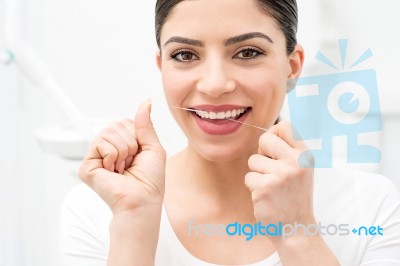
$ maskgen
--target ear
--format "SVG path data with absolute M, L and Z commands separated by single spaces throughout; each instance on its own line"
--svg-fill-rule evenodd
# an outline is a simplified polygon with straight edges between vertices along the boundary
M 304 59 L 304 50 L 302 46 L 298 44 L 297 44 L 294 49 L 294 50 L 290 56 L 289 57 L 290 72 L 288 76 L 288 79 L 298 79 L 301 73 L 303 67 Z
M 161 71 L 162 67 L 161 51 L 159 49 L 156 53 L 156 61 L 158 69 Z

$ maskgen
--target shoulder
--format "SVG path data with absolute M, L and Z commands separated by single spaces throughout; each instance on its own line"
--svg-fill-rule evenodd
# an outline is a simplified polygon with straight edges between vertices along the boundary
M 60 215 L 60 227 L 61 233 L 69 234 L 72 232 L 84 234 L 90 234 L 98 238 L 107 239 L 108 235 L 107 233 L 108 229 L 108 225 L 112 218 L 112 212 L 104 201 L 89 187 L 85 184 L 80 184 L 71 190 L 65 197 L 61 206 Z
M 355 169 L 315 169 L 315 182 L 316 190 L 321 189 L 323 193 L 340 195 L 350 195 L 367 196 L 374 195 L 374 197 L 379 196 L 383 196 L 390 194 L 399 195 L 399 192 L 391 180 L 384 176 L 379 174 L 366 172 Z
M 323 216 L 330 216 L 334 214 L 338 217 L 352 219 L 361 218 L 372 221 L 378 217 L 383 217 L 386 213 L 400 208 L 400 193 L 391 180 L 384 176 L 373 173 L 369 173 L 354 169 L 316 169 L 315 174 L 314 193 L 315 211 Z
M 108 231 L 109 223 L 112 218 L 112 214 L 106 203 L 90 188 L 84 184 L 80 184 L 71 190 L 65 197 L 62 204 L 60 212 L 60 245 L 62 261 L 67 265 L 84 265 L 81 263 L 94 261 L 102 262 L 97 265 L 103 265 L 107 258 L 107 253 L 109 242 L 109 236 Z
M 330 233 L 325 233 L 324 238 L 342 265 L 365 265 L 372 262 L 378 265 L 392 265 L 388 261 L 400 263 L 400 255 L 398 251 L 400 247 L 400 193 L 393 183 L 387 178 L 381 175 L 353 169 L 317 169 L 315 173 L 314 200 L 314 211 L 318 221 L 322 223 L 326 228 L 330 227 Z M 366 232 L 367 228 L 382 228 L 383 235 Z M 345 230 L 343 232 L 335 231 L 336 226 Z
M 90 226 L 96 225 L 104 227 L 106 224 L 108 228 L 108 222 L 112 219 L 112 212 L 104 201 L 89 187 L 85 184 L 80 184 L 71 190 L 65 197 L 62 204 L 61 209 L 61 224 L 72 223 Z
M 76 207 L 83 208 L 92 206 L 105 207 L 106 207 L 106 205 L 98 195 L 89 187 L 85 184 L 84 185 L 83 183 L 78 185 L 68 192 L 63 201 L 62 206 L 65 207 Z

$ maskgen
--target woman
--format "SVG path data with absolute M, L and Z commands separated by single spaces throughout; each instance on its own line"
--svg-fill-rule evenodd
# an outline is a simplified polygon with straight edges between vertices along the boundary
M 303 142 L 295 140 L 289 122 L 276 123 L 286 92 L 301 72 L 304 55 L 302 47 L 296 43 L 297 17 L 296 1 L 240 0 L 202 0 L 194 1 L 172 0 L 158 0 L 156 6 L 156 30 L 158 47 L 157 63 L 162 75 L 165 95 L 174 117 L 188 139 L 188 146 L 182 151 L 166 160 L 166 154 L 159 142 L 150 118 L 151 103 L 147 102 L 140 106 L 134 120 L 126 119 L 111 125 L 100 133 L 92 144 L 80 168 L 80 177 L 88 186 L 80 186 L 69 194 L 64 203 L 62 214 L 61 238 L 64 263 L 68 265 L 110 265 L 380 265 L 400 265 L 400 197 L 392 184 L 384 178 L 354 171 L 314 170 L 312 158 L 307 156 L 307 148 Z M 269 129 L 265 131 L 229 120 L 231 119 Z M 366 230 L 358 235 L 349 231 L 366 225 Z

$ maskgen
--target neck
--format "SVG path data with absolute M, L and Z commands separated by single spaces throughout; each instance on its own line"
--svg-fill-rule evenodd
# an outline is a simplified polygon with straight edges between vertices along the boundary
M 169 165 L 171 166 L 167 174 L 167 183 L 174 184 L 168 187 L 174 187 L 189 194 L 198 196 L 203 202 L 206 201 L 208 206 L 214 206 L 216 212 L 220 212 L 222 208 L 225 213 L 231 211 L 236 213 L 239 211 L 252 214 L 252 206 L 251 195 L 244 182 L 245 175 L 249 172 L 248 165 L 248 159 L 257 149 L 252 150 L 233 161 L 227 162 L 215 162 L 209 161 L 204 158 L 189 146 L 189 147 L 170 159 Z

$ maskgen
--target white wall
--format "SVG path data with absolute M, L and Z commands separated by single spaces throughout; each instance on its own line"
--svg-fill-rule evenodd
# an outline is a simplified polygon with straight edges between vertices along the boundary
M 147 1 L 139 6 L 133 1 L 44 1 L 26 1 L 26 32 L 28 41 L 48 65 L 58 83 L 63 87 L 65 92 L 85 115 L 97 118 L 110 117 L 117 119 L 133 116 L 139 103 L 151 97 L 154 103 L 153 115 L 156 128 L 165 128 L 165 117 L 169 118 L 162 96 L 162 89 L 158 71 L 155 65 L 155 57 L 156 45 L 154 41 L 153 18 L 154 1 Z M 0 160 L 0 266 L 39 265 L 58 265 L 58 211 L 63 198 L 68 191 L 79 182 L 76 176 L 77 162 L 67 161 L 42 151 L 34 138 L 35 130 L 51 125 L 66 123 L 66 118 L 41 90 L 35 87 L 18 72 L 15 65 L 7 66 L 0 65 L 0 113 L 1 117 Z M 176 127 L 171 129 L 167 127 L 163 131 L 163 143 L 176 149 L 184 144 L 183 138 L 176 138 L 173 142 L 169 136 L 176 136 L 180 133 Z M 0 21 L 0 47 L 4 47 L 4 34 L 3 21 Z M 0 12 L 4 11 L 1 1 Z
M 358 66 L 354 70 L 374 69 L 376 71 L 383 127 L 381 132 L 365 134 L 366 140 L 373 145 L 380 145 L 382 160 L 380 164 L 358 164 L 348 165 L 341 163 L 340 156 L 337 157 L 339 165 L 350 166 L 381 173 L 389 177 L 400 189 L 400 175 L 395 166 L 399 164 L 400 160 L 397 154 L 400 147 L 398 137 L 400 133 L 400 92 L 398 83 L 400 55 L 397 51 L 400 46 L 400 36 L 395 33 L 400 23 L 398 13 L 400 2 L 395 0 L 334 0 L 305 0 L 298 1 L 300 17 L 299 42 L 304 44 L 306 52 L 306 61 L 303 76 L 310 76 L 320 74 L 327 74 L 339 72 L 325 66 L 314 58 L 318 50 L 323 53 L 337 65 L 341 65 L 337 39 L 349 39 L 348 46 L 346 66 L 355 61 L 366 49 L 371 49 L 373 56 Z M 343 150 L 337 149 L 337 155 L 343 155 Z
M 16 195 L 19 195 L 22 182 L 18 177 L 22 177 L 19 161 L 18 151 L 22 151 L 22 146 L 20 142 L 21 128 L 20 118 L 21 114 L 18 95 L 17 84 L 17 77 L 15 67 L 6 68 L 0 65 L 0 145 L 1 149 L 0 156 L 0 240 L 0 265 L 6 265 L 9 263 L 12 265 L 22 265 L 20 259 L 16 254 L 16 250 L 22 250 L 23 240 L 22 234 L 19 230 L 22 216 L 22 206 L 21 202 Z M 2 34 L 2 29 L 0 26 L 0 48 L 3 43 Z M 0 8 L 0 17 L 3 16 L 2 10 L 4 9 Z
M 134 115 L 138 103 L 151 97 L 154 103 L 153 118 L 162 142 L 169 153 L 174 153 L 185 144 L 184 138 L 168 113 L 162 94 L 161 80 L 155 65 L 154 57 L 156 49 L 153 26 L 155 1 L 101 0 L 27 0 L 27 39 L 44 59 L 67 94 L 85 115 L 99 118 L 106 117 L 124 118 Z M 14 65 L 7 67 L 0 65 L 0 180 L 0 266 L 29 265 L 57 265 L 57 245 L 58 209 L 64 196 L 78 181 L 75 174 L 78 163 L 67 161 L 43 152 L 34 139 L 33 132 L 40 127 L 66 122 L 65 118 L 44 94 L 19 75 Z M 377 70 L 384 121 L 383 139 L 378 140 L 382 144 L 383 162 L 377 166 L 379 171 L 389 176 L 400 186 L 400 178 L 396 167 L 399 162 L 397 151 L 400 146 L 399 135 L 400 92 L 397 81 L 399 70 L 400 55 L 397 51 L 400 46 L 400 36 L 394 33 L 400 22 L 396 12 L 400 7 L 400 2 L 395 0 L 319 0 L 299 0 L 300 20 L 299 41 L 304 44 L 307 56 L 305 74 L 312 74 L 315 53 L 319 50 L 334 55 L 337 38 L 349 38 L 349 52 L 354 55 L 370 47 L 375 55 L 366 65 Z M 3 28 L 0 20 L 0 48 L 3 46 Z M 0 0 L 0 19 L 3 9 Z
M 0 156 L 0 240 L 0 265 L 6 265 L 6 263 L 18 258 L 14 256 L 13 249 L 21 247 L 22 239 L 21 234 L 17 231 L 18 223 L 21 218 L 21 202 L 14 195 L 18 195 L 21 184 L 21 180 L 16 178 L 21 176 L 19 161 L 19 157 L 17 151 L 21 151 L 22 147 L 19 141 L 20 140 L 21 124 L 19 120 L 21 113 L 19 108 L 16 73 L 16 69 L 11 67 L 7 69 L 0 65 L 0 145 L 1 149 Z

